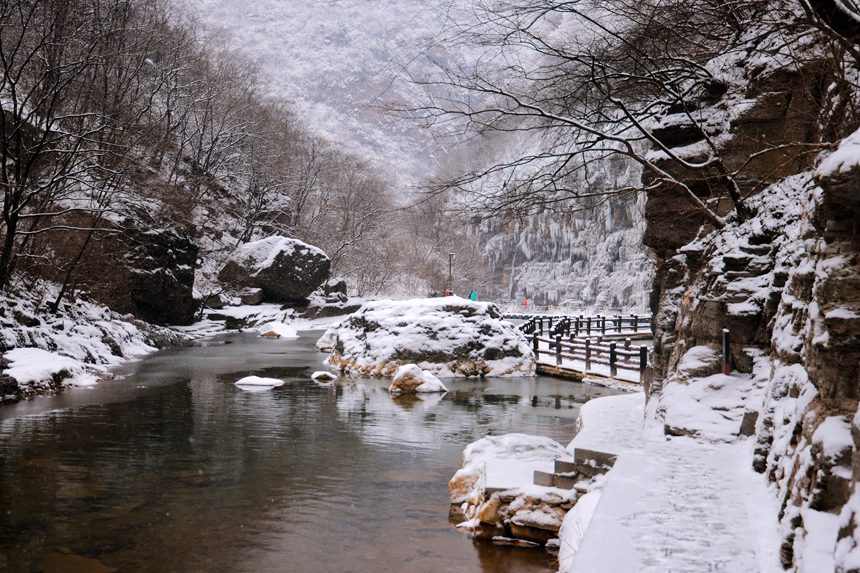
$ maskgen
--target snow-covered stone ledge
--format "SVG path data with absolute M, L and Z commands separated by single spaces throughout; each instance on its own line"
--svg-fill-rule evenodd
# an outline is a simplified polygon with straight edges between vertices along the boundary
M 458 297 L 446 297 L 399 301 L 385 300 L 369 302 L 339 324 L 329 329 L 317 343 L 318 350 L 331 352 L 325 363 L 346 373 L 375 376 L 392 376 L 401 365 L 414 364 L 438 377 L 533 376 L 535 371 L 534 355 L 524 335 L 504 319 L 495 304 L 472 301 Z
M 644 395 L 640 393 L 600 398 L 583 405 L 577 423 L 579 432 L 567 448 L 548 438 L 517 433 L 485 437 L 464 448 L 462 465 L 449 482 L 452 521 L 458 521 L 458 527 L 476 539 L 498 543 L 561 549 L 564 556 L 564 545 L 578 545 L 596 505 L 605 480 L 605 473 L 611 469 L 619 452 L 619 444 L 634 444 L 637 440 L 643 417 Z

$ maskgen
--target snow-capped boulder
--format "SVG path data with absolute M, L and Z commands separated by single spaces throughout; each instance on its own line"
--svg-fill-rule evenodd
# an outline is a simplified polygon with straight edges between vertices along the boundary
M 286 302 L 304 302 L 311 293 L 327 279 L 330 267 L 330 259 L 321 249 L 307 244 L 297 239 L 280 236 L 271 236 L 260 240 L 250 242 L 241 246 L 232 254 L 219 274 L 219 280 L 229 285 L 262 289 L 265 299 Z
M 315 344 L 315 349 L 320 352 L 324 352 L 328 353 L 332 352 L 336 343 L 338 326 L 333 326 L 324 332 L 324 334 L 319 338 Z
M 447 392 L 448 391 L 444 384 L 435 376 L 429 371 L 423 370 L 414 364 L 408 364 L 400 367 L 395 374 L 388 390 L 393 394 L 422 393 Z
M 401 365 L 413 364 L 440 377 L 501 376 L 531 376 L 535 370 L 534 355 L 524 335 L 510 323 L 502 320 L 500 311 L 492 303 L 471 301 L 458 297 L 397 301 L 383 300 L 366 303 L 360 309 L 326 332 L 317 344 L 318 348 L 332 347 L 326 363 L 345 372 L 376 376 L 392 376 Z
M 337 376 L 331 372 L 325 371 L 316 371 L 311 375 L 311 379 L 316 382 L 320 384 L 331 384 L 336 380 Z
M 295 328 L 293 327 L 278 321 L 273 321 L 258 328 L 261 337 L 270 339 L 291 338 L 297 338 L 298 334 Z

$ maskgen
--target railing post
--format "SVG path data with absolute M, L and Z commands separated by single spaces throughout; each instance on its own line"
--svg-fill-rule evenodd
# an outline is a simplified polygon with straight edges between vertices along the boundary
M 639 353 L 639 361 L 640 383 L 644 384 L 646 376 L 647 365 L 648 357 L 648 351 L 647 347 L 643 345 L 644 346 L 640 346 Z
M 585 371 L 587 372 L 591 370 L 591 340 L 588 338 L 586 338 L 585 343 Z
M 622 331 L 622 318 L 620 314 L 615 316 L 615 327 L 616 325 L 615 331 L 620 334 Z
M 562 358 L 561 354 L 562 344 L 562 337 L 559 333 L 555 338 L 556 350 L 556 365 L 560 367 L 562 364 Z
M 638 316 L 634 314 L 631 314 L 632 324 L 632 329 L 634 333 L 638 332 Z
M 543 331 L 543 321 L 542 317 L 537 319 L 538 323 L 538 327 L 540 332 L 542 333 Z
M 532 343 L 533 351 L 535 355 L 535 359 L 538 360 L 539 354 L 539 347 L 538 334 L 539 333 L 535 332 L 532 335 Z
M 575 318 L 574 328 L 575 330 L 575 336 L 578 337 L 580 332 L 580 324 L 581 316 Z
M 589 336 L 591 335 L 591 327 L 592 319 L 589 315 L 586 320 L 587 320 L 586 325 L 586 335 Z
M 728 375 L 731 371 L 731 361 L 730 338 L 730 330 L 724 328 L 722 331 L 722 366 L 723 374 Z
M 631 338 L 627 337 L 624 342 L 624 349 L 626 350 L 630 350 L 630 349 L 632 342 Z
M 609 355 L 610 377 L 617 377 L 617 363 L 616 342 L 612 341 L 609 345 Z
M 604 317 L 600 315 L 598 315 L 598 321 L 601 331 L 601 335 L 605 336 L 606 332 L 606 317 Z
M 548 319 L 548 330 L 551 331 L 552 331 L 553 325 L 553 319 L 554 318 L 550 317 Z

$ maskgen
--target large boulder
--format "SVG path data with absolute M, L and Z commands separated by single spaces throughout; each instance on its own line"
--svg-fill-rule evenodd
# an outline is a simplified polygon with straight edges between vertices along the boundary
M 458 297 L 397 301 L 385 300 L 369 302 L 325 334 L 316 347 L 332 349 L 326 363 L 345 372 L 375 376 L 393 376 L 400 366 L 413 363 L 439 377 L 502 376 L 531 376 L 535 370 L 534 355 L 524 335 L 510 323 L 502 320 L 500 311 L 491 303 L 471 301 Z
M 331 260 L 321 249 L 307 244 L 297 239 L 280 236 L 271 236 L 263 239 L 243 244 L 232 254 L 219 274 L 219 280 L 231 287 L 249 287 L 262 289 L 266 300 L 284 302 L 301 303 L 328 278 Z

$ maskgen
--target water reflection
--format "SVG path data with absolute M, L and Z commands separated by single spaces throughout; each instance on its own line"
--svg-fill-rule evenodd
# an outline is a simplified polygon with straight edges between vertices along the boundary
M 0 571 L 30 571 L 103 566 L 126 571 L 286 571 L 299 572 L 550 571 L 553 560 L 538 552 L 472 544 L 447 523 L 447 481 L 458 466 L 463 445 L 485 435 L 514 431 L 547 435 L 564 442 L 573 435 L 578 402 L 608 391 L 550 379 L 467 381 L 453 383 L 447 395 L 391 399 L 382 380 L 345 380 L 328 389 L 308 380 L 320 364 L 311 335 L 289 342 L 263 340 L 250 336 L 229 336 L 230 345 L 210 345 L 162 352 L 123 370 L 127 380 L 0 409 Z M 267 392 L 246 393 L 232 385 L 235 380 L 249 374 L 284 379 L 287 384 Z

